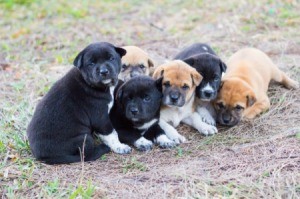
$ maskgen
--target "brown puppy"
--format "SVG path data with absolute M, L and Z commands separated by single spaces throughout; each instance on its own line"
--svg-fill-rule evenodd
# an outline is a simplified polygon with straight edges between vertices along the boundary
M 135 46 L 125 46 L 121 48 L 125 48 L 127 52 L 126 56 L 122 56 L 122 67 L 121 71 L 119 75 L 119 79 L 126 81 L 135 76 L 142 75 L 150 75 L 151 66 L 152 67 L 154 67 L 153 61 L 151 60 L 146 52 L 139 48 Z
M 270 81 L 273 80 L 282 84 L 287 88 L 299 88 L 299 83 L 291 79 L 275 65 L 267 55 L 258 49 L 252 48 L 247 48 L 240 50 L 230 57 L 227 63 L 228 69 L 222 81 L 222 86 L 215 104 L 218 114 L 217 119 L 220 124 L 228 126 L 236 125 L 243 118 L 251 119 L 266 110 L 270 107 L 270 103 L 267 92 Z
M 200 116 L 195 110 L 195 105 L 194 101 L 195 95 L 195 89 L 200 83 L 203 78 L 196 70 L 184 62 L 179 60 L 174 60 L 158 67 L 154 72 L 153 77 L 156 79 L 163 77 L 162 88 L 163 96 L 162 105 L 160 113 L 160 120 L 159 124 L 169 138 L 176 143 L 180 143 L 185 141 L 185 138 L 177 132 L 177 131 L 174 127 L 178 126 L 180 122 L 183 122 L 194 127 L 200 132 L 205 134 L 209 134 L 208 128 L 216 128 L 203 122 L 202 121 Z

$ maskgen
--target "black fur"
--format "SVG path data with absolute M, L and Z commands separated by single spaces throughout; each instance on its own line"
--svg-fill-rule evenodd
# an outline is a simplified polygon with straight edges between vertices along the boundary
M 202 100 L 208 101 L 213 100 L 217 97 L 217 93 L 220 86 L 221 81 L 222 73 L 226 71 L 227 66 L 225 64 L 216 54 L 211 47 L 206 44 L 201 43 L 197 43 L 188 47 L 176 55 L 174 58 L 175 59 L 183 60 L 185 62 L 196 69 L 203 77 L 203 79 L 199 86 L 196 89 L 196 96 Z M 208 84 L 212 87 L 211 93 L 204 89 Z
M 80 52 L 74 61 L 75 67 L 71 69 L 68 73 L 54 84 L 50 90 L 44 97 L 37 106 L 32 119 L 27 129 L 27 134 L 32 152 L 36 159 L 44 162 L 48 164 L 59 164 L 77 162 L 81 161 L 80 151 L 84 151 L 84 161 L 90 161 L 95 160 L 104 154 L 109 152 L 110 148 L 104 144 L 96 145 L 93 137 L 94 133 L 105 135 L 109 134 L 113 131 L 113 127 L 110 121 L 108 111 L 108 105 L 112 100 L 109 87 L 117 83 L 117 77 L 120 71 L 121 65 L 121 57 L 127 52 L 123 49 L 114 47 L 112 44 L 101 42 L 90 45 Z M 102 68 L 106 68 L 109 72 L 104 76 L 99 72 Z M 104 83 L 101 81 L 111 79 L 111 83 Z
M 110 117 L 114 127 L 118 133 L 120 141 L 129 144 L 133 145 L 139 138 L 143 137 L 149 140 L 154 141 L 156 137 L 165 133 L 158 124 L 160 113 L 160 106 L 162 97 L 162 93 L 161 89 L 162 85 L 162 80 L 161 78 L 155 81 L 153 78 L 146 76 L 137 76 L 129 80 L 120 87 L 117 92 L 114 105 L 110 113 Z M 152 126 L 147 129 L 139 129 L 137 128 L 154 119 L 158 119 Z M 145 146 L 141 146 L 137 149 L 142 150 L 150 150 Z

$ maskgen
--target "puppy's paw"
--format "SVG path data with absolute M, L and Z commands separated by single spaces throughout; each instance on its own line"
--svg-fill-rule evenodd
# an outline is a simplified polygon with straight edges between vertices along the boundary
M 169 139 L 177 144 L 183 143 L 186 142 L 186 138 L 183 136 L 179 134 L 175 135 L 174 133 L 172 136 L 168 136 Z
M 152 149 L 153 148 L 153 144 L 152 141 L 148 140 L 143 137 L 139 138 L 136 142 L 135 140 L 134 146 L 137 147 L 138 150 L 143 151 L 148 151 Z
M 212 116 L 210 112 L 205 108 L 202 108 L 198 109 L 198 112 L 200 116 L 202 121 L 210 125 L 216 126 L 216 122 L 214 118 Z
M 112 148 L 111 147 L 112 151 L 114 151 L 115 153 L 122 154 L 127 154 L 131 153 L 131 147 L 128 146 L 128 145 L 120 143 L 120 144 L 117 145 Z
M 218 132 L 217 128 L 214 126 L 203 123 L 199 129 L 197 129 L 199 132 L 205 135 L 212 135 Z
M 166 135 L 159 135 L 156 139 L 156 143 L 162 148 L 172 148 L 176 146 L 178 144 L 168 138 Z

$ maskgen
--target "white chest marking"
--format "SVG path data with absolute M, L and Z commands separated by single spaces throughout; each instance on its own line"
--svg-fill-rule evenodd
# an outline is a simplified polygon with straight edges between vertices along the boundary
M 138 127 L 136 128 L 140 130 L 145 130 L 151 127 L 154 123 L 158 121 L 157 119 L 152 119 L 152 120 L 148 122 L 143 124 L 142 126 Z
M 109 88 L 110 90 L 111 97 L 112 99 L 110 103 L 108 105 L 108 113 L 109 113 L 113 105 L 114 101 L 114 94 L 113 96 L 115 87 L 113 86 Z

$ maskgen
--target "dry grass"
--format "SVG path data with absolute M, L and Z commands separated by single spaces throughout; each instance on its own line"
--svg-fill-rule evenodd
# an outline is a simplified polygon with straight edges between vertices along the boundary
M 278 66 L 300 82 L 300 40 L 299 29 L 300 17 L 299 13 L 300 5 L 298 1 L 265 0 L 261 1 L 184 1 L 164 1 L 156 0 L 150 3 L 132 0 L 116 2 L 112 0 L 100 1 L 70 2 L 61 0 L 57 2 L 49 1 L 19 1 L 20 5 L 4 1 L 0 3 L 0 31 L 4 33 L 0 35 L 0 191 L 2 198 L 67 198 L 104 198 L 276 198 L 300 198 L 300 90 L 290 91 L 278 85 L 271 85 L 269 92 L 272 104 L 270 110 L 253 121 L 246 121 L 233 128 L 219 127 L 220 133 L 210 137 L 202 136 L 188 126 L 180 126 L 178 130 L 188 138 L 188 142 L 170 150 L 155 149 L 147 153 L 135 152 L 129 155 L 107 154 L 99 160 L 90 163 L 52 166 L 42 164 L 33 160 L 26 138 L 25 130 L 37 102 L 48 90 L 51 85 L 69 69 L 76 53 L 89 43 L 95 41 L 109 41 L 117 45 L 137 45 L 148 51 L 159 64 L 170 58 L 183 47 L 198 41 L 210 43 L 224 60 L 234 52 L 242 47 L 253 46 L 267 52 Z

